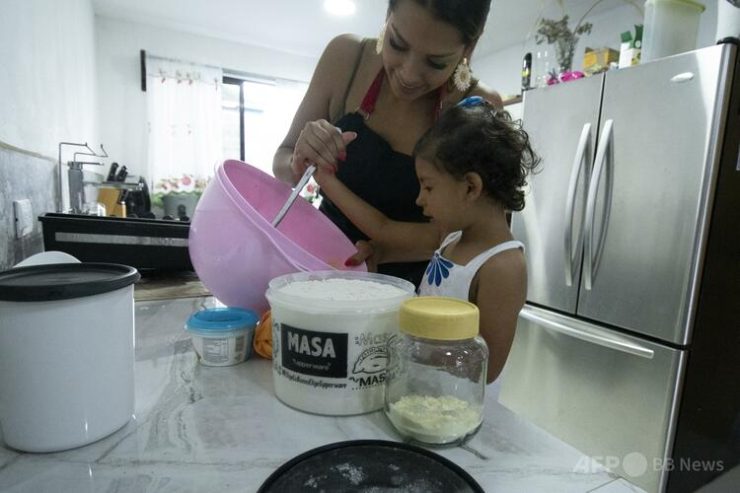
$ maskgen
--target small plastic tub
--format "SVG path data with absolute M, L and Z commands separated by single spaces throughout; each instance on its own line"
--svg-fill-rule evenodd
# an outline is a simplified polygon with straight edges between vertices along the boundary
M 187 321 L 185 328 L 191 335 L 194 348 L 199 358 L 200 363 L 206 366 L 229 366 L 238 364 L 247 360 L 251 355 L 252 342 L 258 317 L 254 311 L 240 308 L 230 307 L 228 308 L 212 308 L 199 311 L 191 315 Z

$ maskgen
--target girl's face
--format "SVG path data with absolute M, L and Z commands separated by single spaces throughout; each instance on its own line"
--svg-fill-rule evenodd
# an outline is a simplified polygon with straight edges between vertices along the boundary
M 420 191 L 415 203 L 423 209 L 423 214 L 428 217 L 442 228 L 451 231 L 463 228 L 461 222 L 464 222 L 467 199 L 468 184 L 463 180 L 459 180 L 448 173 L 440 170 L 432 163 L 418 156 L 415 161 L 415 167 L 420 186 Z
M 430 12 L 413 0 L 405 0 L 399 2 L 387 19 L 382 55 L 383 62 L 391 90 L 397 98 L 408 101 L 414 100 L 438 88 L 448 80 L 465 53 L 465 47 L 460 32 L 452 25 L 434 18 Z

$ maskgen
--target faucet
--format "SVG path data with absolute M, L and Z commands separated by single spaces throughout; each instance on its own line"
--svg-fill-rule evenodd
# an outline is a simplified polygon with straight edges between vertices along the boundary
M 83 204 L 83 194 L 84 186 L 82 176 L 82 165 L 87 164 L 103 165 L 99 162 L 86 162 L 77 160 L 77 155 L 87 155 L 102 158 L 109 157 L 102 144 L 99 145 L 103 154 L 98 154 L 85 143 L 60 142 L 58 148 L 58 193 L 57 212 L 61 213 L 65 212 L 64 208 L 63 191 L 63 174 L 62 151 L 62 146 L 79 147 L 86 148 L 88 152 L 76 152 L 73 156 L 73 160 L 67 163 L 69 167 L 68 176 L 68 182 L 70 201 L 71 213 L 81 213 Z

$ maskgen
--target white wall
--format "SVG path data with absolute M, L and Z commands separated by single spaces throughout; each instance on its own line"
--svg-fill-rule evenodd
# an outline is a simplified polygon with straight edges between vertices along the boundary
M 30 200 L 33 216 L 56 210 L 58 193 L 57 155 L 59 141 L 89 142 L 91 146 L 98 143 L 95 106 L 96 100 L 94 17 L 91 0 L 0 0 L 0 271 L 43 249 L 42 227 L 36 220 L 29 235 L 16 239 L 13 209 L 13 201 Z M 64 160 L 73 158 L 71 152 L 63 156 Z
M 153 55 L 190 61 L 263 76 L 305 81 L 309 80 L 318 59 L 176 31 L 104 17 L 96 17 L 97 52 L 99 99 L 99 116 L 101 137 L 112 159 L 122 165 L 126 165 L 131 174 L 143 174 L 146 158 L 146 93 L 141 91 L 141 80 L 139 54 L 141 48 Z
M 493 54 L 478 58 L 474 56 L 471 65 L 477 77 L 496 90 L 504 97 L 516 95 L 521 92 L 521 68 L 524 55 L 528 52 L 535 53 L 547 45 L 537 45 L 532 37 L 527 41 L 507 47 Z M 588 16 L 586 20 L 593 24 L 591 34 L 582 36 L 577 45 L 573 61 L 573 69 L 581 68 L 583 54 L 586 47 L 596 48 L 609 47 L 618 50 L 620 42 L 620 33 L 629 30 L 634 32 L 634 24 L 643 24 L 643 19 L 633 6 L 623 5 L 597 15 Z M 701 15 L 697 43 L 697 48 L 711 45 L 715 43 L 717 0 L 703 0 L 706 9 Z M 572 23 L 576 21 L 584 12 L 568 12 Z M 562 13 L 548 11 L 546 15 L 557 19 Z
M 0 127 L 0 141 L 17 148 L 56 158 L 58 141 L 77 141 L 97 143 L 95 62 L 94 17 L 91 0 L 2 0 L 0 14 Z

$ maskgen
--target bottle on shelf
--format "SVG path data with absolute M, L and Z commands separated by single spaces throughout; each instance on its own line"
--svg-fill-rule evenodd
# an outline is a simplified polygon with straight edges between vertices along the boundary
M 528 52 L 524 56 L 521 74 L 522 80 L 522 92 L 526 91 L 531 89 L 532 57 L 532 53 Z

